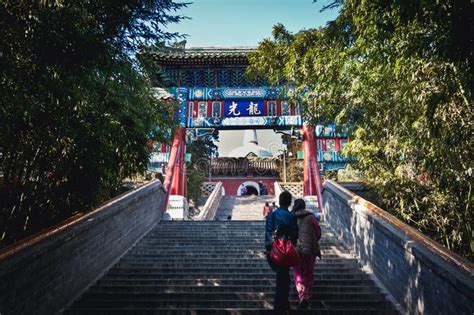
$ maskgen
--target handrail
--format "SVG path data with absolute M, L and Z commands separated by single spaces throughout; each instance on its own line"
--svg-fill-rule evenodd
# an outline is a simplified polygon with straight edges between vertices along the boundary
M 274 189 L 276 198 L 278 198 L 278 197 L 284 190 L 281 185 L 278 181 L 275 181 L 274 184 Z
M 350 191 L 339 184 L 329 179 L 325 184 L 326 187 L 333 187 L 349 197 L 353 203 L 363 206 L 363 209 L 382 219 L 396 227 L 408 236 L 420 243 L 445 261 L 455 266 L 460 270 L 465 273 L 472 276 L 474 269 L 474 264 L 444 247 L 440 244 L 420 232 L 384 210 Z
M 43 240 L 51 237 L 65 230 L 70 229 L 74 226 L 88 219 L 114 204 L 117 203 L 133 194 L 135 194 L 152 186 L 157 185 L 162 186 L 161 182 L 156 179 L 137 188 L 126 192 L 104 202 L 96 208 L 88 212 L 84 211 L 80 212 L 61 222 L 12 244 L 0 250 L 0 261 L 6 259 L 14 254 L 32 246 Z
M 198 220 L 213 220 L 222 197 L 222 182 L 217 182 L 212 192 L 206 202 L 201 213 L 198 218 Z

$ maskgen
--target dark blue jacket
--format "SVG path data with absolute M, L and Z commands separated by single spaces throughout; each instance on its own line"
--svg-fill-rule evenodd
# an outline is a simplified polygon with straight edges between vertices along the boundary
M 272 242 L 273 231 L 277 230 L 281 225 L 284 225 L 284 234 L 280 236 L 286 236 L 290 238 L 292 242 L 296 242 L 298 235 L 298 231 L 297 220 L 295 214 L 289 211 L 285 208 L 280 208 L 270 213 L 267 218 L 266 222 L 265 233 L 265 245 L 270 246 Z

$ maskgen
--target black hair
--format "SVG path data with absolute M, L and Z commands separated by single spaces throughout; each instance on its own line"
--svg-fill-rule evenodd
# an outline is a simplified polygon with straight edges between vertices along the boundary
M 291 205 L 292 197 L 291 193 L 287 191 L 283 191 L 279 196 L 279 201 L 280 207 L 284 208 L 288 208 Z
M 269 206 L 269 202 L 265 202 L 265 206 Z
M 292 211 L 302 210 L 306 208 L 305 201 L 302 199 L 300 198 L 295 200 L 293 206 Z

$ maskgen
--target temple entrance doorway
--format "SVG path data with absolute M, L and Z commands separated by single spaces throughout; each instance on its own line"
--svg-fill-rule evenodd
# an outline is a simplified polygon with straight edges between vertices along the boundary
M 252 186 L 247 186 L 246 189 L 247 187 L 247 191 L 246 195 L 258 195 L 258 193 L 257 189 L 256 189 Z
M 259 192 L 259 184 L 253 181 L 246 181 L 239 186 L 236 193 L 237 196 L 242 196 L 242 190 L 241 188 L 243 184 L 245 186 L 247 191 L 245 194 L 246 196 L 251 195 L 256 195 L 256 196 L 260 195 Z

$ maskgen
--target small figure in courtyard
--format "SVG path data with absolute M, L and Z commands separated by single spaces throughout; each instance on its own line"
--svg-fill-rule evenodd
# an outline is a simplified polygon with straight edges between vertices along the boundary
M 247 187 L 243 184 L 241 184 L 240 189 L 240 194 L 243 196 L 247 195 Z
M 292 213 L 294 213 L 297 219 L 298 229 L 298 238 L 296 246 L 300 259 L 299 263 L 293 267 L 294 278 L 296 289 L 298 293 L 299 301 L 298 310 L 306 310 L 310 308 L 310 302 L 312 295 L 313 277 L 314 268 L 316 257 L 322 258 L 319 245 L 319 240 L 321 236 L 321 230 L 316 216 L 312 213 L 305 209 L 306 205 L 303 199 L 296 199 L 293 206 Z
M 232 216 L 230 214 L 228 217 L 227 215 L 227 220 L 231 220 L 232 218 Z
M 271 210 L 274 211 L 278 208 L 275 202 L 272 202 Z
M 263 215 L 265 219 L 266 219 L 269 214 L 270 213 L 272 212 L 272 208 L 270 206 L 268 202 L 265 202 L 265 204 L 263 208 Z
M 263 184 L 264 183 L 260 180 L 258 184 L 259 186 L 259 191 L 260 195 L 266 195 L 268 194 L 267 187 Z
M 296 244 L 298 236 L 298 228 L 295 214 L 289 211 L 288 209 L 291 204 L 292 196 L 288 191 L 284 191 L 279 196 L 279 201 L 280 207 L 269 214 L 266 220 L 265 233 L 265 243 L 267 260 L 272 270 L 276 272 L 276 283 L 274 301 L 274 310 L 276 314 L 283 314 L 290 309 L 289 296 L 290 275 L 289 274 L 289 267 L 279 267 L 272 261 L 270 256 L 272 245 L 272 239 L 275 232 L 277 232 L 275 237 L 284 238 L 289 238 L 293 244 Z

